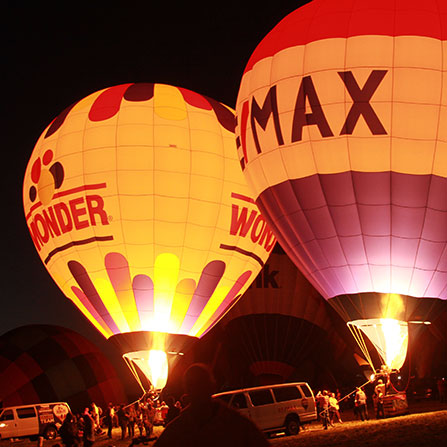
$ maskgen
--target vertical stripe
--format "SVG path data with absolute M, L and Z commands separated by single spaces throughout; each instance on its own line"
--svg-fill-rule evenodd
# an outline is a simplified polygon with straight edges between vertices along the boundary
M 240 276 L 217 309 L 211 317 L 203 326 L 197 333 L 197 336 L 202 336 L 208 330 L 216 324 L 231 307 L 234 303 L 238 297 L 238 294 L 248 281 L 251 276 L 253 272 L 251 271 L 246 271 Z
M 196 284 L 194 280 L 189 278 L 185 278 L 179 282 L 176 289 L 171 312 L 170 319 L 173 328 L 175 332 L 179 331 L 181 327 L 190 304 L 194 294 L 196 288 Z
M 125 257 L 119 253 L 108 253 L 105 258 L 105 265 L 111 283 L 114 289 L 124 315 L 131 330 L 138 330 L 141 328 L 131 282 L 131 278 L 128 263 Z
M 132 286 L 137 307 L 141 324 L 141 330 L 150 330 L 151 324 L 154 317 L 154 287 L 152 279 L 148 276 L 141 274 L 135 276 L 132 283 Z
M 180 332 L 184 334 L 188 334 L 216 288 L 224 273 L 226 265 L 223 261 L 212 261 L 207 264 L 203 270 L 196 290 L 192 299 L 181 328 Z
M 161 332 L 170 332 L 170 318 L 174 296 L 178 280 L 180 265 L 180 261 L 174 254 L 168 253 L 164 253 L 157 256 L 154 266 L 154 275 L 153 279 L 154 283 L 154 310 L 156 318 L 154 322 L 155 326 L 154 330 Z
M 120 332 L 129 332 L 130 330 L 128 323 L 124 316 L 119 302 L 117 298 L 114 290 L 108 279 L 102 277 L 94 280 L 93 282 L 96 289 L 110 315 L 113 319 L 118 327 Z
M 108 338 L 113 334 L 108 326 L 103 319 L 98 313 L 88 298 L 83 292 L 82 290 L 75 286 L 72 286 L 72 290 L 76 297 L 82 305 L 89 313 L 83 311 L 83 313 L 94 325 L 104 335 Z
M 92 305 L 98 315 L 100 315 L 106 324 L 106 325 L 114 334 L 120 332 L 114 321 L 111 317 L 108 311 L 104 305 L 86 270 L 81 264 L 76 261 L 68 261 L 68 267 L 71 273 L 78 284 L 84 295 L 88 298 L 88 302 Z

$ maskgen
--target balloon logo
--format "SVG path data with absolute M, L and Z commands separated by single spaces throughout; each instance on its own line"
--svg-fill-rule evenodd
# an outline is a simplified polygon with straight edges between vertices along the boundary
M 251 198 L 238 162 L 234 134 L 234 111 L 216 101 L 185 89 L 159 84 L 122 84 L 97 92 L 70 106 L 53 121 L 38 140 L 25 174 L 23 196 L 26 219 L 32 239 L 45 266 L 60 288 L 105 337 L 112 337 L 122 346 L 127 357 L 145 371 L 149 349 L 178 352 L 185 340 L 203 336 L 241 295 L 262 267 L 275 242 L 274 236 Z
M 332 303 L 352 327 L 380 332 L 372 338 L 386 350 L 385 333 L 402 334 L 388 340 L 388 344 L 398 341 L 405 352 L 407 321 L 426 319 L 438 301 L 447 299 L 447 133 L 445 38 L 447 29 L 445 9 L 438 1 L 423 6 L 371 1 L 363 2 L 315 0 L 285 17 L 265 38 L 252 54 L 242 78 L 237 103 L 238 124 L 237 129 L 239 158 L 260 210 L 266 216 L 282 247 L 322 295 Z M 403 322 L 393 330 L 388 319 Z M 387 359 L 387 364 L 399 368 L 401 363 Z

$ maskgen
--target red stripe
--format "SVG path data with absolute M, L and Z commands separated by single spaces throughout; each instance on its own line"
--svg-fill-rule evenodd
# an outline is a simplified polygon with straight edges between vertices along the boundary
M 364 35 L 375 35 L 398 36 L 411 35 L 429 37 L 443 40 L 447 40 L 447 2 L 441 0 L 391 0 L 314 0 L 291 13 L 282 20 L 261 42 L 255 50 L 248 63 L 245 72 L 251 70 L 256 62 L 273 55 L 284 49 L 328 38 L 345 38 Z
M 132 84 L 124 84 L 112 87 L 105 90 L 97 97 L 92 106 L 89 112 L 89 119 L 94 122 L 98 121 L 102 121 L 110 118 L 116 115 L 119 111 L 122 99 L 125 92 Z
M 241 119 L 241 142 L 245 163 L 248 159 L 247 154 L 247 146 L 246 142 L 247 130 L 247 125 L 249 114 L 249 108 L 248 101 L 244 101 L 242 108 Z
M 76 193 L 82 191 L 92 190 L 105 188 L 107 183 L 103 182 L 105 183 L 86 185 L 84 185 L 57 193 L 52 198 L 56 198 Z
M 189 104 L 198 108 L 200 108 L 206 110 L 212 110 L 212 108 L 210 104 L 206 99 L 205 97 L 195 92 L 182 88 L 179 87 L 178 89 L 181 93 L 185 101 Z
M 32 213 L 43 204 L 40 201 L 38 202 L 31 207 L 30 210 L 26 216 L 26 220 L 28 220 L 31 216 Z
M 105 183 L 96 184 L 84 185 L 57 193 L 53 196 L 53 199 L 77 193 L 83 191 L 93 190 L 105 188 L 107 183 L 103 182 Z M 34 211 L 42 205 L 41 201 L 36 203 L 30 209 L 30 210 L 26 216 L 26 220 L 28 220 L 31 216 Z
M 252 203 L 254 204 L 255 202 L 253 199 L 247 196 L 242 195 L 237 193 L 232 193 L 231 196 L 233 198 L 239 199 L 247 202 Z

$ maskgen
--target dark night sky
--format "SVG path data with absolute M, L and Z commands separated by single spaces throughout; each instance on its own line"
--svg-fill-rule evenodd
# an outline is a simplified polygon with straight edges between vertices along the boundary
M 128 2 L 61 2 L 55 9 L 53 1 L 43 8 L 40 1 L 29 7 L 26 2 L 6 2 L 2 9 L 3 110 L 1 175 L 2 191 L 2 249 L 0 335 L 13 328 L 32 323 L 58 324 L 77 330 L 95 341 L 102 338 L 63 295 L 48 274 L 32 244 L 25 222 L 22 205 L 22 181 L 27 162 L 40 133 L 68 105 L 102 88 L 129 82 L 157 82 L 181 86 L 211 97 L 234 107 L 241 75 L 248 59 L 257 44 L 278 21 L 306 1 L 259 2 L 242 0 L 238 3 L 214 2 L 167 2 L 159 0 Z

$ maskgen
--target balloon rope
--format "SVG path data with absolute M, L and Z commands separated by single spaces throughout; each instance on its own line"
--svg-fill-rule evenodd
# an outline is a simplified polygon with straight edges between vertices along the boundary
M 365 357 L 374 372 L 375 370 L 374 365 L 372 361 L 371 357 L 367 348 L 365 340 L 364 340 L 362 331 L 353 324 L 349 323 L 348 321 L 347 325 Z
M 137 381 L 143 391 L 143 393 L 146 393 L 146 391 L 136 370 L 131 360 L 127 359 L 123 354 L 123 357 L 126 363 Z

